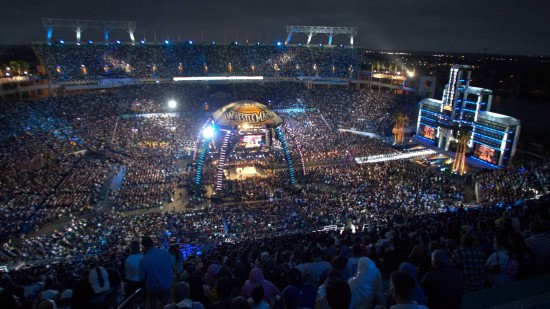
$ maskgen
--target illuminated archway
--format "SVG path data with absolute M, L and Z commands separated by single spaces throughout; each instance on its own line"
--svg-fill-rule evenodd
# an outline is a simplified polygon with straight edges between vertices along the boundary
M 211 118 L 202 126 L 197 145 L 197 149 L 195 153 L 200 153 L 197 162 L 197 173 L 195 179 L 195 185 L 201 185 L 202 172 L 206 154 L 210 142 L 217 139 L 219 144 L 215 186 L 216 193 L 223 189 L 224 171 L 232 142 L 239 138 L 246 136 L 258 136 L 270 146 L 274 138 L 281 143 L 289 173 L 289 183 L 294 186 L 296 182 L 293 161 L 283 130 L 284 122 L 276 113 L 272 111 L 265 105 L 254 101 L 244 100 L 228 104 L 220 108 L 213 113 Z

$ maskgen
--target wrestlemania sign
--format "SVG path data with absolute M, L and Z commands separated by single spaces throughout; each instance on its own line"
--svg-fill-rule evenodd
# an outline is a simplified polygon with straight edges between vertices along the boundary
M 283 123 L 282 119 L 278 115 L 263 104 L 253 101 L 237 101 L 229 104 L 219 109 L 213 113 L 213 118 L 217 125 L 228 126 L 233 126 L 245 123 L 253 125 L 266 125 L 270 127 L 275 127 Z
M 232 121 L 239 122 L 254 123 L 258 123 L 263 122 L 269 119 L 273 119 L 275 114 L 271 111 L 260 111 L 257 113 L 243 113 L 235 111 L 226 111 L 225 114 L 226 119 Z

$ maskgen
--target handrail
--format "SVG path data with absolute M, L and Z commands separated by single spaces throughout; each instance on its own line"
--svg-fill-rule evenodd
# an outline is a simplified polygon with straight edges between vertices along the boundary
M 137 308 L 135 303 L 143 293 L 143 292 L 142 288 L 140 288 L 137 290 L 131 295 L 122 302 L 117 308 L 118 309 L 122 309 Z

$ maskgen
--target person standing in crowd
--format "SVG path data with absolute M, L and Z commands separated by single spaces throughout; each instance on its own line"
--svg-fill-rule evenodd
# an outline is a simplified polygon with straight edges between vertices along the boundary
M 462 237 L 461 242 L 461 247 L 452 253 L 452 264 L 461 274 L 464 286 L 464 292 L 476 291 L 484 288 L 486 281 L 485 259 L 483 254 L 479 249 L 474 247 L 474 237 L 468 234 Z
M 495 286 L 503 286 L 516 279 L 517 269 L 515 271 L 510 267 L 513 263 L 513 258 L 508 250 L 508 240 L 506 234 L 500 234 L 494 237 L 494 248 L 495 252 L 487 259 L 485 266 L 488 270 L 490 283 Z
M 415 280 L 409 273 L 402 271 L 395 271 L 391 274 L 390 285 L 390 294 L 397 304 L 390 306 L 390 309 L 429 309 L 426 306 L 417 304 L 415 297 L 415 293 L 416 285 Z M 384 309 L 387 307 L 381 306 L 377 306 L 376 309 Z
M 349 287 L 351 291 L 351 306 L 354 308 L 370 308 L 377 304 L 382 304 L 384 300 L 382 292 L 382 280 L 380 272 L 373 261 L 367 257 L 362 257 L 359 261 L 357 274 L 348 280 Z M 328 297 L 328 290 L 327 295 Z
M 455 270 L 451 267 L 448 255 L 445 250 L 439 249 L 433 252 L 431 257 L 432 263 L 432 268 L 424 277 L 421 282 L 421 287 L 425 290 L 427 297 L 427 306 L 431 309 L 458 309 L 461 307 L 462 289 L 462 281 L 459 272 Z
M 145 252 L 143 259 L 141 261 L 141 279 L 144 280 L 149 307 L 151 309 L 156 309 L 158 300 L 164 306 L 168 303 L 170 295 L 170 289 L 174 280 L 173 267 L 173 261 L 170 255 L 166 250 L 155 248 L 153 241 L 149 236 L 143 237 L 141 244 L 144 248 Z
M 116 307 L 123 301 L 124 293 L 122 281 L 117 271 L 111 268 L 107 269 L 101 266 L 96 266 L 89 271 L 86 276 L 81 279 L 74 288 L 71 303 L 71 308 L 80 308 L 84 309 L 89 308 L 105 308 Z
M 351 254 L 352 252 L 352 257 L 348 259 L 348 262 L 346 267 L 346 271 L 349 276 L 353 276 L 357 273 L 358 263 L 360 258 L 362 257 L 363 249 L 360 244 L 356 244 L 352 246 Z
M 313 284 L 308 281 L 303 280 L 302 274 L 298 268 L 292 268 L 288 274 L 288 282 L 289 286 L 293 286 L 300 290 L 301 298 L 301 302 L 300 307 L 307 308 L 314 308 L 318 290 L 316 285 Z
M 264 290 L 264 300 L 270 303 L 274 303 L 272 299 L 280 295 L 279 289 L 271 282 L 265 279 L 262 271 L 259 267 L 254 267 L 250 272 L 249 278 L 242 287 L 240 292 L 240 296 L 247 298 L 251 298 L 251 292 L 256 285 L 261 285 Z
M 143 281 L 140 276 L 140 267 L 141 261 L 144 256 L 140 251 L 140 245 L 139 241 L 135 240 L 131 242 L 131 255 L 126 258 L 124 265 L 125 271 L 126 285 L 127 289 L 126 290 L 128 295 L 133 293 L 140 288 L 143 288 Z
M 340 278 L 334 277 L 327 280 L 325 288 L 326 288 L 326 298 L 329 308 L 333 309 L 346 308 L 351 308 L 350 306 L 352 299 L 352 293 L 349 284 L 344 280 Z M 359 308 L 358 306 L 353 308 Z
M 535 219 L 530 226 L 530 231 L 532 236 L 526 239 L 525 243 L 531 255 L 532 261 L 532 266 L 534 271 L 538 273 L 546 273 L 550 271 L 550 235 L 546 232 L 542 223 L 539 219 Z
M 316 246 L 311 249 L 311 253 L 313 261 L 305 264 L 303 272 L 303 277 L 310 282 L 319 286 L 318 280 L 321 274 L 326 271 L 331 269 L 332 267 L 330 263 L 322 259 L 322 250 Z
M 230 308 L 233 300 L 232 296 L 233 284 L 229 278 L 225 277 L 220 277 L 216 282 L 214 287 L 215 293 L 215 300 L 211 304 L 209 308 L 212 309 L 225 309 Z
M 415 285 L 413 295 L 411 300 L 416 302 L 416 304 L 421 305 L 425 305 L 427 301 L 426 299 L 426 295 L 422 287 L 419 286 L 417 275 L 416 268 L 412 263 L 404 262 L 400 264 L 398 271 L 400 272 L 404 272 L 410 275 L 414 279 Z M 391 293 L 388 293 L 388 299 L 386 305 L 391 307 L 397 303 L 395 299 Z
M 262 285 L 257 285 L 252 289 L 251 294 L 251 298 L 248 300 L 250 305 L 253 309 L 270 309 L 271 307 L 268 303 L 263 300 L 264 294 L 264 290 Z
M 189 297 L 189 290 L 190 292 L 189 286 L 186 282 L 182 281 L 177 284 L 174 288 L 173 298 L 174 302 L 163 307 L 163 309 L 178 309 L 182 308 L 195 309 L 204 309 L 204 305 L 199 302 L 192 301 Z

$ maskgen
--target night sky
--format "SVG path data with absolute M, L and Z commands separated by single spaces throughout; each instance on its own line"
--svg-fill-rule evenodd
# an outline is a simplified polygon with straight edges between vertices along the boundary
M 461 0 L 450 1 L 444 0 L 273 0 L 43 0 L 3 0 L 1 7 L 0 45 L 17 44 L 27 44 L 33 41 L 45 41 L 46 33 L 42 25 L 41 17 L 73 19 L 129 20 L 137 22 L 136 39 L 153 41 L 156 32 L 156 41 L 179 40 L 208 41 L 226 42 L 234 41 L 267 42 L 285 41 L 286 35 L 286 25 L 352 26 L 360 28 L 354 45 L 378 50 L 405 51 L 479 52 L 533 55 L 550 55 L 550 0 L 544 0 Z M 54 31 L 54 39 L 76 40 L 73 30 L 67 29 Z M 90 29 L 83 33 L 82 40 L 99 40 L 103 37 L 99 30 Z M 113 40 L 129 41 L 128 36 L 123 30 L 113 30 L 109 36 Z M 307 37 L 303 34 L 295 36 L 291 43 L 305 43 Z M 317 35 L 312 42 L 327 44 L 327 36 Z M 349 39 L 344 36 L 336 36 L 333 43 L 348 43 Z

